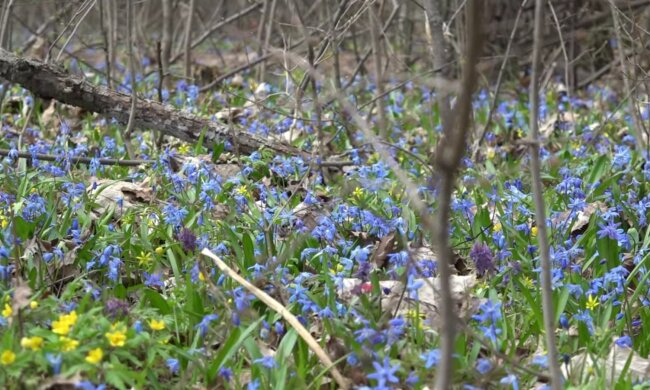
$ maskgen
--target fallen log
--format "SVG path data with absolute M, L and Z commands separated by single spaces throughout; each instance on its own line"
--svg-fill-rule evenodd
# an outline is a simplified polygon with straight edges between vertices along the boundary
M 126 123 L 130 112 L 131 96 L 102 86 L 93 85 L 81 77 L 72 75 L 55 65 L 24 58 L 4 50 L 0 49 L 0 77 L 12 83 L 18 84 L 41 98 L 55 99 L 63 103 L 81 108 Z M 308 157 L 306 153 L 290 145 L 270 139 L 259 137 L 242 130 L 236 125 L 230 126 L 177 110 L 169 106 L 151 100 L 139 99 L 134 119 L 135 126 L 141 129 L 153 129 L 187 142 L 197 142 L 204 131 L 204 144 L 211 146 L 227 141 L 233 145 L 233 149 L 242 153 L 249 154 L 261 148 L 267 148 L 279 154 Z

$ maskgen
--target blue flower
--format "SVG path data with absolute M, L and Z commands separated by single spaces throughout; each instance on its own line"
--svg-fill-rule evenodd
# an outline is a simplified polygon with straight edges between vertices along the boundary
M 425 368 L 428 369 L 439 364 L 440 356 L 440 350 L 438 349 L 434 349 L 430 351 L 420 355 L 420 359 L 421 359 L 425 361 Z
M 195 330 L 197 328 L 199 329 L 199 333 L 201 337 L 204 337 L 208 330 L 208 329 L 210 322 L 217 320 L 219 318 L 217 314 L 211 314 L 204 316 L 200 323 L 195 326 Z
M 274 358 L 273 356 L 264 356 L 264 357 L 257 359 L 254 360 L 253 363 L 262 365 L 263 367 L 271 369 L 277 367 L 277 363 Z
M 89 381 L 82 381 L 77 383 L 75 387 L 79 389 L 86 390 L 102 390 L 106 389 L 106 385 L 102 384 L 95 386 L 93 382 Z
M 163 287 L 164 283 L 161 279 L 162 276 L 161 273 L 156 273 L 150 274 L 146 272 L 143 272 L 143 277 L 145 278 L 144 285 L 150 287 Z
M 548 368 L 548 355 L 536 355 L 532 358 L 531 363 L 533 365 L 538 366 L 545 369 Z
M 233 373 L 231 369 L 224 367 L 223 367 L 219 369 L 219 376 L 221 376 L 226 382 L 230 382 L 230 381 L 232 378 Z
M 615 342 L 616 345 L 620 347 L 627 348 L 632 348 L 633 344 L 632 340 L 629 335 L 625 335 L 618 338 Z
M 178 359 L 173 358 L 169 358 L 166 360 L 166 364 L 168 368 L 172 374 L 176 374 L 179 372 L 180 368 L 180 363 Z
M 57 354 L 55 355 L 50 353 L 46 353 L 46 358 L 50 365 L 51 365 L 53 374 L 56 375 L 60 374 L 62 362 L 62 356 L 61 354 Z
M 182 225 L 184 220 L 188 214 L 188 211 L 183 208 L 180 209 L 171 204 L 167 204 L 163 209 L 163 214 L 165 222 L 171 226 L 178 227 Z
M 258 390 L 260 386 L 260 382 L 259 379 L 256 379 L 248 383 L 247 388 L 247 390 Z
M 519 385 L 517 377 L 513 374 L 509 374 L 501 379 L 500 382 L 502 384 L 507 384 L 511 385 L 513 390 L 519 390 Z
M 394 375 L 400 369 L 400 364 L 391 365 L 388 357 L 385 357 L 382 365 L 378 362 L 373 362 L 373 367 L 375 368 L 375 372 L 366 376 L 370 379 L 376 380 L 379 386 L 384 386 L 388 383 L 396 383 L 400 380 Z
M 491 324 L 495 323 L 502 318 L 501 309 L 501 303 L 496 301 L 496 303 L 491 300 L 487 300 L 487 301 L 479 306 L 481 313 L 473 316 L 472 318 L 481 322 Z
M 476 370 L 480 373 L 484 375 L 492 369 L 492 364 L 490 360 L 485 358 L 481 358 L 477 360 L 476 365 Z
M 22 211 L 22 218 L 29 222 L 33 222 L 40 216 L 45 213 L 45 199 L 34 193 L 34 194 L 29 195 L 25 201 L 25 204 Z
M 599 223 L 600 230 L 597 232 L 598 238 L 603 239 L 601 238 L 607 237 L 613 240 L 620 241 L 625 234 L 623 229 L 619 228 L 620 223 L 615 223 L 610 220 L 606 225 L 603 223 Z

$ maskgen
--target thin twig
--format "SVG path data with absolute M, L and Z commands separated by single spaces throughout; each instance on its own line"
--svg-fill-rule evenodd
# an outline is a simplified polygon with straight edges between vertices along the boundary
M 112 66 L 111 61 L 109 45 L 109 35 L 106 29 L 105 22 L 104 8 L 103 4 L 108 1 L 104 0 L 99 0 L 99 12 L 100 26 L 100 30 L 104 44 L 103 48 L 105 56 L 106 65 L 107 83 L 108 88 L 112 88 L 111 69 Z M 110 18 L 110 10 L 108 14 Z
M 191 38 L 193 19 L 195 8 L 195 0 L 189 0 L 188 11 L 188 16 L 186 22 L 185 30 L 184 53 L 184 68 L 185 72 L 184 74 L 185 78 L 190 79 L 192 75 L 191 68 Z
M 627 95 L 629 95 L 628 106 L 633 123 L 634 128 L 632 132 L 639 146 L 644 146 L 646 142 L 641 135 L 642 127 L 635 98 L 633 97 L 629 81 L 629 77 L 631 76 L 631 69 L 628 67 L 623 47 L 622 37 L 620 32 L 621 28 L 616 7 L 612 0 L 609 0 L 609 3 L 614 25 L 614 30 L 617 42 L 617 46 L 616 50 L 619 58 L 624 89 Z
M 437 210 L 435 214 L 434 246 L 438 252 L 442 323 L 440 337 L 440 346 L 441 352 L 435 385 L 435 389 L 447 389 L 451 387 L 453 376 L 453 358 L 457 317 L 455 313 L 450 281 L 450 267 L 453 262 L 453 254 L 449 240 L 451 204 L 458 168 L 466 147 L 468 130 L 470 122 L 472 105 L 472 95 L 476 84 L 477 74 L 475 67 L 478 61 L 481 44 L 480 11 L 483 0 L 469 0 L 466 7 L 466 34 L 467 38 L 462 70 L 461 92 L 453 113 L 449 112 L 449 118 L 442 118 L 443 128 L 443 136 L 437 145 L 435 153 L 431 158 L 438 172 L 438 187 Z M 445 96 L 440 102 L 444 105 L 448 103 Z M 437 61 L 433 65 L 441 63 Z
M 285 321 L 291 325 L 319 359 L 324 366 L 331 369 L 331 375 L 341 389 L 350 389 L 350 382 L 338 371 L 333 362 L 327 354 L 310 333 L 290 311 L 276 300 L 249 282 L 232 269 L 216 255 L 206 248 L 202 250 L 201 254 L 212 259 L 216 266 L 227 276 L 233 279 L 270 308 L 283 317 Z
M 221 28 L 240 19 L 254 11 L 260 7 L 263 3 L 255 3 L 250 6 L 231 16 L 216 24 L 209 29 L 205 31 L 202 35 L 196 38 L 192 43 L 190 47 L 191 49 L 195 48 L 203 42 L 212 34 Z M 172 64 L 178 61 L 182 57 L 182 53 L 178 53 L 170 57 L 168 65 Z M 166 68 L 165 71 L 169 71 Z M 170 0 L 164 0 L 167 1 L 172 1 Z
M 552 291 L 551 274 L 551 264 L 547 231 L 545 207 L 542 190 L 539 133 L 538 123 L 539 111 L 539 83 L 541 48 L 543 39 L 542 34 L 544 6 L 544 0 L 536 0 L 535 4 L 532 70 L 529 95 L 530 106 L 529 138 L 532 142 L 528 145 L 531 155 L 530 162 L 533 197 L 535 206 L 535 217 L 538 230 L 538 239 L 541 262 L 541 290 L 543 315 L 547 353 L 552 390 L 560 390 L 564 387 L 559 364 L 557 348 L 555 342 L 555 326 Z
M 510 54 L 513 42 L 517 32 L 520 19 L 524 8 L 528 0 L 523 0 L 518 10 L 510 35 L 503 60 L 500 67 L 495 86 L 494 95 L 485 123 L 473 148 L 473 154 L 472 159 L 475 160 L 478 154 L 480 146 L 484 139 L 491 124 L 492 118 L 497 107 L 502 83 L 502 79 Z
M 134 125 L 134 120 L 136 108 L 137 94 L 134 47 L 135 36 L 133 29 L 134 5 L 134 0 L 128 0 L 127 9 L 127 40 L 129 60 L 129 70 L 131 82 L 131 103 L 130 112 L 126 128 L 124 132 L 124 143 L 130 158 L 133 159 L 135 155 L 132 149 L 131 140 L 131 135 Z
M 4 7 L 4 11 L 2 15 L 2 24 L 0 27 L 0 46 L 5 48 L 5 40 L 8 26 L 9 22 L 9 16 L 12 11 L 14 0 L 6 0 L 6 6 Z
M 14 156 L 23 159 L 28 159 L 35 158 L 39 160 L 56 162 L 62 159 L 68 159 L 71 163 L 78 164 L 89 164 L 93 162 L 93 160 L 101 165 L 111 165 L 132 167 L 136 166 L 153 164 L 155 160 L 126 160 L 103 158 L 78 157 L 72 156 L 69 157 L 38 153 L 34 154 L 27 152 L 18 152 L 7 149 L 0 149 L 0 156 Z
M 162 12 L 162 23 L 161 46 L 161 59 L 163 72 L 160 72 L 160 66 L 159 71 L 163 77 L 165 75 L 169 72 L 169 68 L 171 61 L 172 35 L 173 34 L 172 9 L 171 0 L 161 0 Z
M 62 46 L 54 62 L 59 62 L 62 55 L 66 52 L 66 48 L 74 36 L 75 36 L 78 29 L 81 24 L 85 19 L 90 12 L 94 7 L 96 1 L 92 1 L 88 6 L 84 13 L 81 16 L 75 25 L 73 29 L 65 42 Z

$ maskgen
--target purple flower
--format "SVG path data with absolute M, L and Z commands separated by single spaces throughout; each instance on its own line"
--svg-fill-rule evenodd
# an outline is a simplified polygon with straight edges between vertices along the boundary
M 197 238 L 195 234 L 189 229 L 183 228 L 178 235 L 178 240 L 182 243 L 183 247 L 186 252 L 193 252 L 196 248 Z
M 493 255 L 489 247 L 484 243 L 476 242 L 471 250 L 469 255 L 471 259 L 474 263 L 476 267 L 478 275 L 481 276 L 485 275 L 487 273 L 492 273 L 494 269 Z
M 129 311 L 128 302 L 114 298 L 109 298 L 105 304 L 104 311 L 106 315 L 112 319 L 124 317 L 128 315 Z

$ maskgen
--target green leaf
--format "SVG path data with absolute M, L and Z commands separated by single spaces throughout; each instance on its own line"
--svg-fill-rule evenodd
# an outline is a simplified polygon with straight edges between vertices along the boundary
M 592 184 L 599 180 L 603 176 L 610 165 L 609 162 L 609 157 L 606 155 L 601 155 L 596 161 L 591 170 L 587 180 L 587 184 Z
M 557 324 L 559 321 L 560 316 L 563 312 L 568 302 L 569 296 L 570 296 L 570 292 L 568 288 L 563 288 L 558 298 L 555 303 L 555 314 L 554 318 L 555 322 L 553 323 Z
M 210 365 L 208 372 L 208 377 L 211 381 L 215 378 L 218 371 L 234 354 L 238 352 L 244 340 L 246 340 L 258 327 L 264 318 L 260 318 L 255 322 L 251 324 L 242 332 L 240 328 L 236 328 L 231 331 L 227 339 L 219 349 L 216 356 Z
M 152 307 L 157 308 L 161 315 L 169 315 L 172 313 L 172 309 L 165 299 L 157 292 L 153 290 L 149 289 L 145 289 L 144 293 L 145 297 L 148 301 Z
M 275 388 L 281 389 L 285 388 L 287 376 L 290 365 L 286 363 L 289 358 L 298 338 L 298 334 L 294 329 L 290 329 L 282 339 L 276 353 L 276 360 L 279 364 L 279 368 L 273 371 L 275 382 L 274 384 Z
M 252 239 L 249 234 L 244 233 L 242 236 L 242 242 L 244 253 L 244 264 L 246 268 L 250 267 L 255 265 L 254 244 Z

